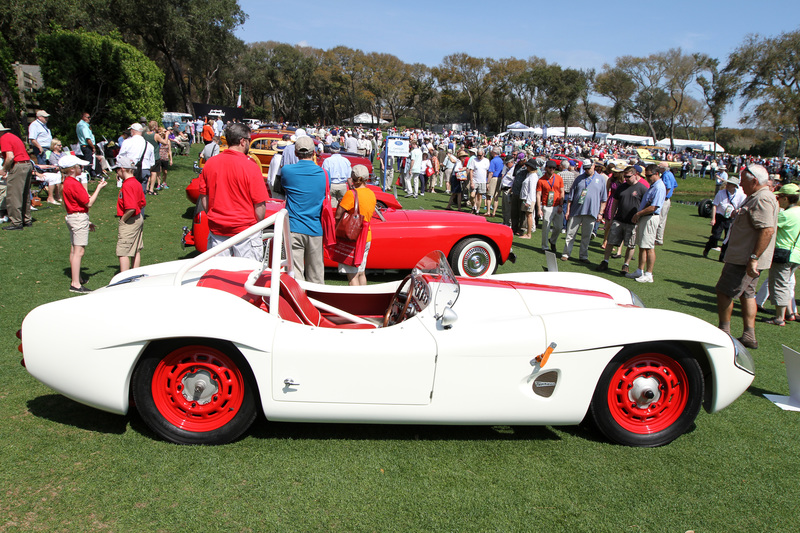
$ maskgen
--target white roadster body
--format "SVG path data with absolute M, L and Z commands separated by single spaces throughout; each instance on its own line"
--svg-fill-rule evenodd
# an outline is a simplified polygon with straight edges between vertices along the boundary
M 630 446 L 659 446 L 674 440 L 691 426 L 701 406 L 713 413 L 732 403 L 753 382 L 753 361 L 746 349 L 728 335 L 697 318 L 670 311 L 644 308 L 628 289 L 596 276 L 565 273 L 528 273 L 497 275 L 477 280 L 455 277 L 441 252 L 430 253 L 403 281 L 357 287 L 318 285 L 295 281 L 287 219 L 283 211 L 195 258 L 134 269 L 115 276 L 110 285 L 85 296 L 39 306 L 26 317 L 21 332 L 25 366 L 34 377 L 71 399 L 104 410 L 124 415 L 134 403 L 147 424 L 160 436 L 173 442 L 220 444 L 238 438 L 251 424 L 260 408 L 268 420 L 322 422 L 525 425 L 576 424 L 589 417 L 610 440 Z M 274 225 L 271 252 L 263 263 L 218 254 L 247 236 Z

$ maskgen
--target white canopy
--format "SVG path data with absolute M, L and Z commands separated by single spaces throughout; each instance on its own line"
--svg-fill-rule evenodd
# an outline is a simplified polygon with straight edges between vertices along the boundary
M 593 135 L 593 133 L 583 128 L 579 127 L 568 127 L 566 137 L 572 137 L 591 138 Z M 564 137 L 564 127 L 548 127 L 548 137 Z
M 712 141 L 689 140 L 681 139 L 673 139 L 674 145 L 676 149 L 681 149 L 690 148 L 704 151 L 715 152 L 725 152 L 724 148 Z M 656 146 L 660 147 L 669 148 L 670 146 L 670 139 L 668 138 L 657 141 Z
M 384 124 L 388 123 L 388 121 L 381 119 L 374 115 L 369 113 L 361 113 L 349 119 L 344 119 L 344 122 L 351 122 L 355 124 Z
M 507 130 L 515 130 L 528 129 L 528 126 L 527 126 L 522 123 L 518 121 L 515 122 L 507 126 Z
M 630 144 L 653 146 L 653 141 L 652 137 L 646 136 L 631 135 L 619 134 L 608 136 L 608 140 L 614 140 L 625 143 Z

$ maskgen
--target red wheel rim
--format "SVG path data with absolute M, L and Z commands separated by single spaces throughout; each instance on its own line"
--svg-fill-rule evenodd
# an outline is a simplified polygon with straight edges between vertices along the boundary
M 152 380 L 152 396 L 156 407 L 168 422 L 180 429 L 195 432 L 207 432 L 221 428 L 231 421 L 239 411 L 243 401 L 244 391 L 244 379 L 238 368 L 228 356 L 216 349 L 203 346 L 186 346 L 173 351 L 161 360 L 155 369 Z
M 687 404 L 690 393 L 686 375 L 682 367 L 674 360 L 662 354 L 652 353 L 638 355 L 627 361 L 617 369 L 610 382 L 608 393 L 608 404 L 611 416 L 625 430 L 639 434 L 650 434 L 662 431 L 679 419 Z M 649 392 L 654 395 L 648 398 Z

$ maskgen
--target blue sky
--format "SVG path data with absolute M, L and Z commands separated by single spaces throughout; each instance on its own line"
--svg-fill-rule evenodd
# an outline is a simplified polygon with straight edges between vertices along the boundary
M 749 33 L 770 36 L 800 28 L 800 4 L 797 0 L 727 1 L 722 0 L 649 2 L 623 2 L 612 0 L 539 1 L 494 3 L 469 0 L 457 2 L 393 2 L 367 1 L 286 3 L 258 0 L 239 0 L 239 4 L 248 15 L 248 21 L 235 33 L 246 42 L 275 41 L 327 49 L 341 45 L 364 51 L 394 54 L 405 62 L 437 66 L 446 55 L 462 52 L 478 57 L 541 57 L 564 67 L 601 69 L 604 63 L 612 63 L 621 55 L 644 56 L 680 46 L 685 53 L 706 53 L 724 62 Z M 735 126 L 739 109 L 729 109 L 724 121 L 725 126 Z

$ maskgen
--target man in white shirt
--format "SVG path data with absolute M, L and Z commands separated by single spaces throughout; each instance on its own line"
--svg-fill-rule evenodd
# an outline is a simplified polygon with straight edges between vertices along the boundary
M 43 165 L 47 164 L 47 160 L 45 153 L 50 147 L 53 137 L 47 125 L 50 114 L 43 110 L 39 110 L 36 114 L 36 120 L 30 123 L 28 131 L 28 137 L 31 147 L 39 165 Z
M 135 167 L 134 173 L 137 178 L 142 184 L 143 190 L 146 194 L 151 168 L 155 162 L 153 147 L 143 138 L 143 126 L 139 123 L 134 123 L 129 127 L 130 137 L 123 142 L 117 157 L 126 157 L 134 163 Z M 141 172 L 137 171 L 140 167 Z M 141 160 L 141 165 L 138 164 Z
M 328 178 L 330 183 L 331 203 L 334 208 L 336 208 L 346 192 L 348 187 L 348 179 L 350 178 L 352 170 L 350 161 L 340 154 L 341 146 L 337 141 L 330 144 L 332 155 L 323 162 L 322 167 L 328 174 Z
M 416 140 L 412 140 L 409 145 L 410 149 L 410 152 L 408 164 L 410 167 L 410 171 L 409 176 L 405 183 L 406 197 L 412 197 L 417 198 L 419 193 L 420 174 L 422 163 L 422 152 L 418 145 Z
M 475 158 L 470 159 L 467 167 L 470 186 L 470 195 L 472 200 L 473 214 L 479 214 L 485 196 L 487 192 L 487 177 L 490 161 L 484 157 L 485 152 L 483 148 L 479 148 Z

